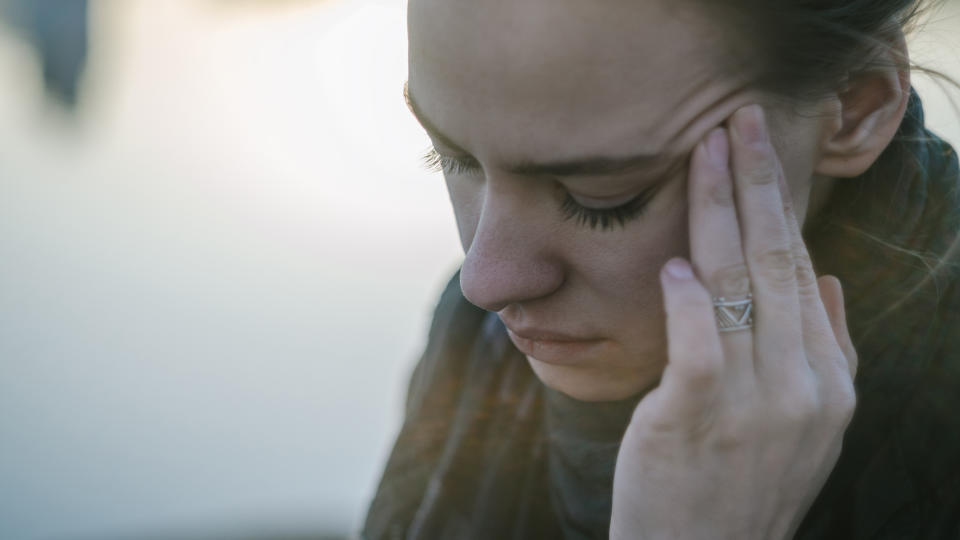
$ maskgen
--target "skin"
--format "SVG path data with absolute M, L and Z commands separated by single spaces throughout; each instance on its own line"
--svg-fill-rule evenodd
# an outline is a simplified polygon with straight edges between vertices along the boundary
M 695 153 L 689 191 L 692 257 L 703 275 L 733 274 L 736 280 L 700 280 L 683 258 L 670 260 L 660 275 L 664 295 L 670 360 L 659 386 L 644 397 L 635 411 L 620 448 L 614 480 L 611 538 L 791 538 L 840 455 L 842 436 L 853 415 L 856 399 L 853 384 L 858 360 L 847 330 L 840 282 L 833 276 L 816 277 L 801 234 L 780 162 L 763 134 L 755 141 L 748 134 L 764 132 L 762 109 L 753 105 L 735 112 L 730 130 L 716 129 Z M 711 306 L 711 291 L 740 291 L 747 281 L 758 311 L 753 329 L 718 333 Z
M 774 100 L 751 89 L 737 75 L 716 70 L 718 49 L 706 23 L 668 13 L 656 3 L 628 1 L 599 3 L 546 0 L 491 2 L 413 0 L 409 11 L 410 61 L 409 89 L 423 115 L 461 148 L 455 149 L 434 137 L 434 146 L 441 155 L 460 156 L 463 151 L 483 165 L 483 174 L 446 174 L 465 255 L 460 281 L 466 298 L 481 308 L 497 312 L 509 328 L 535 327 L 604 341 L 603 345 L 560 366 L 528 356 L 531 366 L 544 383 L 580 400 L 597 401 L 622 399 L 649 387 L 657 381 L 667 362 L 662 297 L 657 277 L 660 267 L 672 256 L 689 257 L 686 187 L 688 162 L 695 144 L 739 108 L 750 103 L 772 104 Z M 814 173 L 829 126 L 820 109 L 799 117 L 783 106 L 769 110 L 775 140 L 800 217 L 806 215 L 814 185 L 824 197 L 830 181 Z M 504 171 L 519 161 L 548 161 L 590 155 L 628 156 L 640 151 L 675 156 L 683 168 L 664 178 L 662 166 L 631 174 L 570 179 L 516 175 Z M 660 180 L 667 181 L 639 218 L 611 231 L 593 230 L 564 219 L 559 210 L 564 189 L 597 206 L 612 206 Z
M 445 173 L 466 257 L 460 276 L 464 296 L 476 305 L 498 313 L 539 378 L 549 386 L 581 400 L 616 400 L 653 387 L 639 403 L 620 447 L 614 480 L 611 538 L 786 538 L 792 535 L 835 464 L 857 400 L 852 386 L 858 360 L 847 331 L 840 281 L 830 275 L 817 278 L 802 238 L 803 222 L 817 211 L 834 179 L 861 175 L 888 145 L 902 119 L 909 94 L 909 75 L 890 69 L 861 77 L 841 92 L 799 111 L 750 87 L 740 75 L 722 70 L 723 42 L 710 33 L 715 26 L 691 12 L 668 11 L 659 2 L 540 0 L 412 0 L 410 4 L 410 93 L 424 124 L 438 127 L 446 137 L 432 136 L 437 152 L 476 163 L 475 170 Z M 624 175 L 580 177 L 520 174 L 514 164 L 563 160 L 587 155 L 626 156 L 639 152 L 677 157 L 680 169 L 654 165 Z M 657 182 L 663 183 L 641 216 L 609 231 L 593 230 L 564 217 L 560 208 L 567 193 L 588 206 L 615 206 Z M 718 333 L 711 296 L 739 297 L 749 291 L 754 295 L 756 326 L 736 332 Z M 589 346 L 564 346 L 521 338 L 532 327 L 594 339 Z M 889 54 L 905 57 L 902 35 Z

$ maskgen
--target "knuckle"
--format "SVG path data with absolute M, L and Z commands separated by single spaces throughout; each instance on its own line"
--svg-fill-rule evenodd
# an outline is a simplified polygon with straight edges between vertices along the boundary
M 811 291 L 811 294 L 818 295 L 817 280 L 816 274 L 809 256 L 805 254 L 801 254 L 796 257 L 796 277 L 797 283 L 801 290 Z
M 851 421 L 856 411 L 858 400 L 854 391 L 852 389 L 848 395 L 849 397 L 845 400 L 843 409 L 845 422 L 847 425 Z
M 734 193 L 732 183 L 728 181 L 723 181 L 721 182 L 713 182 L 708 193 L 710 202 L 715 205 L 725 208 L 730 208 L 735 207 Z
M 765 248 L 757 251 L 754 255 L 754 261 L 762 267 L 779 271 L 788 271 L 793 272 L 795 269 L 794 255 L 791 249 L 777 248 Z
M 791 199 L 785 196 L 786 197 L 782 197 L 782 201 L 783 211 L 784 215 L 789 217 L 795 215 L 794 206 Z M 778 179 L 778 184 L 780 184 L 781 189 L 783 189 L 783 185 Z
M 855 349 L 851 346 L 847 346 L 843 349 L 848 360 L 849 372 L 851 378 L 851 382 L 855 378 L 858 371 L 859 363 L 859 357 Z
M 750 292 L 750 279 L 749 270 L 746 264 L 741 263 L 721 267 L 710 273 L 708 280 L 713 290 L 717 292 L 719 296 L 735 296 L 744 295 Z
M 843 418 L 849 418 L 853 413 L 857 404 L 857 399 L 855 387 L 852 378 L 847 376 L 846 371 L 841 371 L 838 382 L 836 385 L 834 402 L 836 411 Z
M 840 420 L 843 425 L 848 425 L 852 419 L 856 409 L 857 401 L 856 395 L 851 385 L 850 390 L 844 392 L 841 397 L 837 410 Z
M 754 263 L 760 274 L 774 285 L 786 288 L 792 286 L 797 280 L 795 259 L 793 251 L 789 249 L 775 248 L 758 250 L 752 257 Z
M 856 409 L 857 401 L 855 394 L 852 390 L 848 391 L 842 391 L 835 397 L 831 400 L 831 404 L 825 412 L 825 416 L 830 423 L 840 426 L 846 427 L 851 422 Z
M 754 148 L 751 152 L 747 165 L 745 166 L 742 174 L 747 183 L 753 185 L 765 185 L 777 183 L 779 180 L 779 168 L 773 156 L 772 149 L 768 144 L 758 148 Z
M 759 186 L 763 185 L 772 184 L 775 180 L 775 176 L 772 175 L 769 170 L 759 165 L 757 165 L 746 170 L 742 175 L 747 184 Z

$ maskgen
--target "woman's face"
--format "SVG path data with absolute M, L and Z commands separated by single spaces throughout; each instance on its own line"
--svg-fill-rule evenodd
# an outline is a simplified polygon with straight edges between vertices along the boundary
M 658 1 L 624 0 L 409 0 L 409 92 L 412 106 L 429 132 L 437 153 L 447 157 L 445 175 L 465 254 L 460 280 L 465 298 L 483 309 L 497 312 L 543 382 L 576 398 L 593 401 L 622 399 L 656 383 L 667 361 L 664 315 L 658 276 L 661 267 L 671 256 L 689 256 L 686 189 L 689 157 L 697 143 L 741 107 L 754 102 L 764 105 L 799 216 L 805 216 L 823 126 L 806 114 L 802 118 L 769 106 L 772 102 L 743 83 L 744 76 L 721 69 L 726 49 L 713 21 L 700 20 L 696 13 L 671 11 Z M 612 215 L 602 211 L 622 207 Z

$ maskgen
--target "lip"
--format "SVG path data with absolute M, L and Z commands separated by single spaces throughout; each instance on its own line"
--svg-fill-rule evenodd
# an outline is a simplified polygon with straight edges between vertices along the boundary
M 564 365 L 578 364 L 582 362 L 604 344 L 605 340 L 596 338 L 586 339 L 559 333 L 537 329 L 525 329 L 517 331 L 507 327 L 507 333 L 519 351 L 528 356 L 545 363 Z
M 508 331 L 521 338 L 528 340 L 547 342 L 575 342 L 598 341 L 595 339 L 584 338 L 556 332 L 534 328 L 516 329 L 508 325 L 507 326 Z

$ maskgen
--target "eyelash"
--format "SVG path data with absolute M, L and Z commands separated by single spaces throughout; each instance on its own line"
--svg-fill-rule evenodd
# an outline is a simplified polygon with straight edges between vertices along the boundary
M 623 204 L 612 208 L 598 209 L 582 206 L 567 192 L 561 207 L 565 220 L 575 219 L 580 226 L 588 226 L 592 229 L 611 230 L 616 224 L 623 228 L 627 222 L 642 216 L 647 204 L 657 190 L 656 186 L 643 191 L 638 196 Z M 429 148 L 421 159 L 423 165 L 428 171 L 452 174 L 472 174 L 480 171 L 481 167 L 471 158 L 466 159 L 449 157 L 440 154 L 433 148 Z
M 451 174 L 468 174 L 480 171 L 480 166 L 473 159 L 453 158 L 439 154 L 434 148 L 429 148 L 421 159 L 423 165 L 428 171 L 435 172 L 441 172 Z

